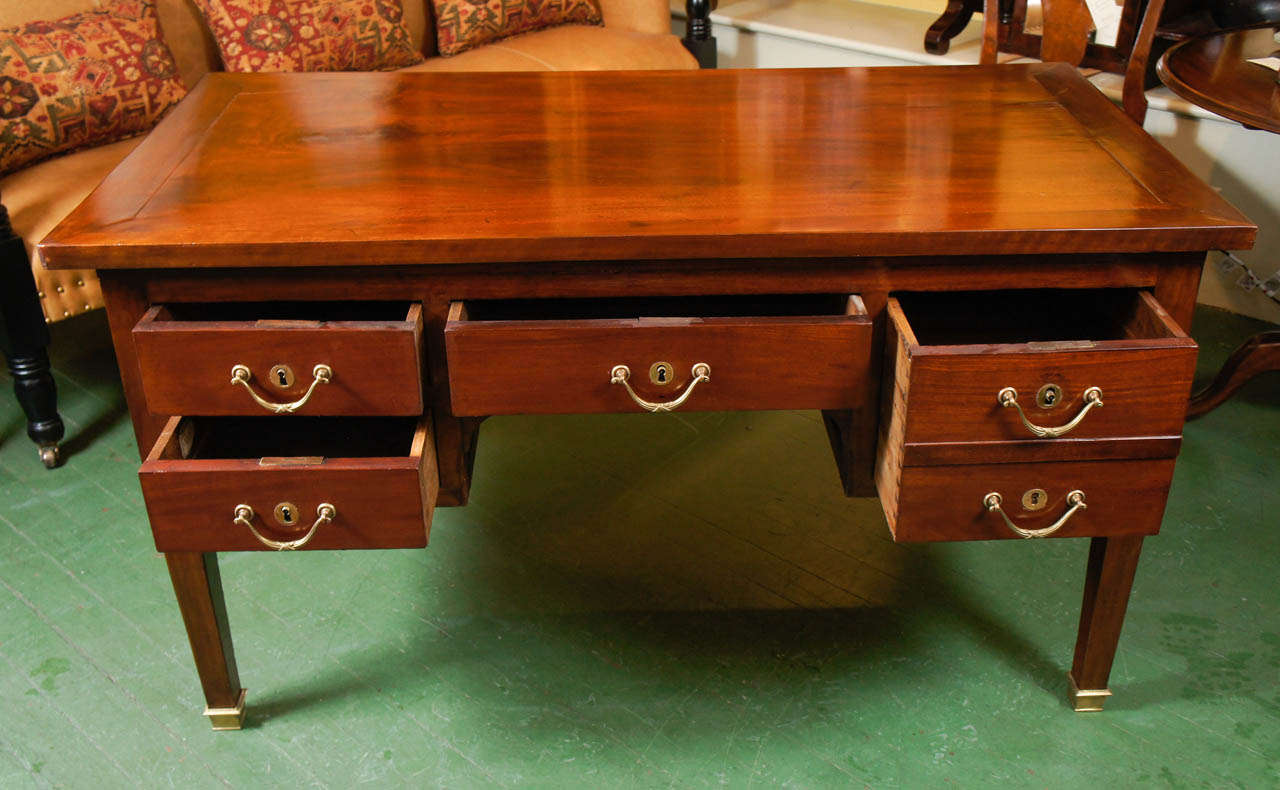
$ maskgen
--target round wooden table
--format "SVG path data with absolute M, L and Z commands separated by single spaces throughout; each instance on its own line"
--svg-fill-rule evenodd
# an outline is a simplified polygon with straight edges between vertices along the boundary
M 1158 76 L 1171 91 L 1188 101 L 1246 126 L 1280 133 L 1280 85 L 1275 81 L 1277 73 L 1247 60 L 1271 55 L 1280 49 L 1274 37 L 1280 26 L 1268 25 L 1259 27 L 1223 32 L 1187 40 L 1172 47 L 1161 58 L 1157 67 Z
M 1172 47 L 1161 57 L 1156 72 L 1167 87 L 1186 100 L 1245 126 L 1280 133 L 1280 86 L 1273 71 L 1248 60 L 1277 54 L 1280 49 L 1275 37 L 1280 25 L 1267 25 L 1191 38 Z M 1246 382 L 1260 373 L 1280 370 L 1280 330 L 1254 336 L 1234 352 L 1210 385 L 1193 396 L 1189 404 L 1188 419 L 1199 417 L 1224 402 Z

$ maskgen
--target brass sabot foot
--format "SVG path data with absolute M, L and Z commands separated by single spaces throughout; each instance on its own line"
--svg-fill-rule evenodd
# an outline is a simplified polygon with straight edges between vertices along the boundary
M 1070 686 L 1069 693 L 1069 699 L 1075 712 L 1102 712 L 1106 699 L 1113 694 L 1109 688 L 1097 689 L 1080 689 L 1070 672 L 1068 676 Z
M 209 718 L 213 730 L 217 731 L 230 730 L 240 730 L 243 724 L 245 709 L 246 689 L 241 689 L 236 705 L 232 707 L 216 708 L 206 707 L 202 714 Z

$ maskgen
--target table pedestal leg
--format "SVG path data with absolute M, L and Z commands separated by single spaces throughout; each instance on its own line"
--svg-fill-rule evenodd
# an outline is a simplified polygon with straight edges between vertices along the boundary
M 1254 377 L 1262 373 L 1280 371 L 1280 331 L 1270 331 L 1256 335 L 1236 349 L 1211 383 L 1204 389 L 1192 396 L 1187 413 L 1188 420 L 1202 416 L 1230 398 L 1237 390 Z
M 1142 536 L 1129 537 L 1093 538 L 1091 542 L 1077 643 L 1070 675 L 1070 699 L 1075 710 L 1080 712 L 1101 711 L 1105 700 L 1111 693 L 1107 685 L 1142 545 Z
M 174 552 L 165 555 L 177 599 L 188 635 L 207 706 L 203 714 L 209 717 L 214 730 L 239 730 L 243 723 L 245 691 L 240 685 L 225 608 L 216 553 Z

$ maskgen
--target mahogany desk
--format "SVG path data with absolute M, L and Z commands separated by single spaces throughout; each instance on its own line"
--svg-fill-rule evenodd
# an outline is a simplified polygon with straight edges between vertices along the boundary
M 157 548 L 165 553 L 214 727 L 239 727 L 244 708 L 215 556 L 217 551 L 424 547 L 434 507 L 465 504 L 479 423 L 485 415 L 654 409 L 823 409 L 845 492 L 880 497 L 894 538 L 906 541 L 1091 537 L 1071 686 L 1077 710 L 1100 710 L 1142 541 L 1160 529 L 1196 353 L 1188 326 L 1206 249 L 1250 247 L 1256 228 L 1187 171 L 1068 66 L 988 67 L 656 73 L 210 75 L 40 247 L 47 266 L 100 269 L 116 351 L 143 461 L 140 477 Z

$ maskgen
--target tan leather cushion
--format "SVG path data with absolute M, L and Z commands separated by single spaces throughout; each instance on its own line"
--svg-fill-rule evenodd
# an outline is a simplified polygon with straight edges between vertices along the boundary
M 451 57 L 436 57 L 402 71 L 539 71 L 625 69 L 693 69 L 698 65 L 676 37 L 667 33 L 653 34 L 616 30 L 606 27 L 565 25 L 510 38 Z
M 664 34 L 670 33 L 671 17 L 669 0 L 600 0 L 605 26 L 615 30 L 626 30 L 645 33 Z
M 145 136 L 134 138 L 48 160 L 0 179 L 0 199 L 8 210 L 13 227 L 32 252 L 38 241 L 85 198 L 97 185 Z M 45 271 L 32 254 L 32 266 L 46 319 L 55 321 L 103 306 L 103 302 L 96 275 L 91 271 Z

